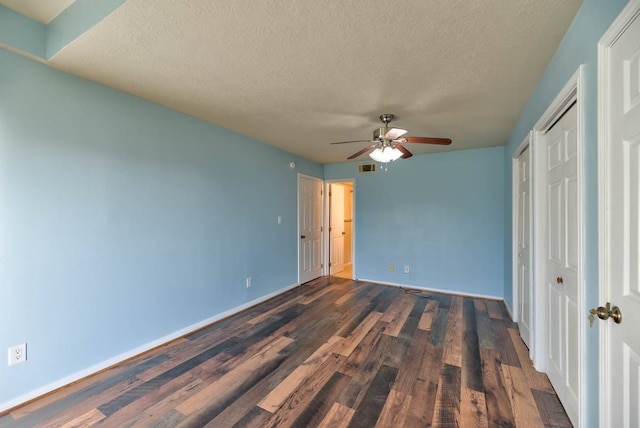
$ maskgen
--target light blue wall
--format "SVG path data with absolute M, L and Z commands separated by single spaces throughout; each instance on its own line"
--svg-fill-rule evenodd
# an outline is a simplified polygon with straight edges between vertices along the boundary
M 16 12 L 0 4 L 0 43 L 16 50 L 44 60 L 52 59 L 59 51 L 78 37 L 101 21 L 123 4 L 127 0 L 76 0 L 49 23 L 43 24 Z
M 39 58 L 44 58 L 46 53 L 45 50 L 46 26 L 38 22 L 24 16 L 4 6 L 0 5 L 0 44 L 8 46 Z
M 585 160 L 584 170 L 585 178 L 585 209 L 584 217 L 586 230 L 585 237 L 585 268 L 586 308 L 598 306 L 598 236 L 597 213 L 597 43 L 608 27 L 626 4 L 627 0 L 584 0 L 578 13 L 517 123 L 506 146 L 505 167 L 506 196 L 505 201 L 505 286 L 504 293 L 506 302 L 511 306 L 512 302 L 511 235 L 511 160 L 516 149 L 544 112 L 581 64 L 585 64 Z M 598 375 L 589 375 L 587 381 L 586 389 L 588 396 L 588 417 L 585 422 L 585 426 L 598 426 Z M 587 373 L 598 374 L 598 329 L 587 329 Z M 587 315 L 585 311 L 585 323 Z
M 7 368 L 5 359 L 0 360 L 0 404 L 127 351 L 297 282 L 297 172 L 322 177 L 322 166 L 145 100 L 62 73 L 0 48 L 0 350 L 28 341 L 28 363 Z M 247 276 L 253 277 L 253 288 L 244 287 Z M 288 167 L 292 159 L 298 166 L 295 171 Z M 284 222 L 277 224 L 279 214 Z
M 391 164 L 387 171 L 379 171 L 374 174 L 356 174 L 357 163 L 325 164 L 325 180 L 355 178 L 356 211 L 355 228 L 355 275 L 359 278 L 413 286 L 502 297 L 503 290 L 504 254 L 504 147 L 417 156 Z M 403 265 L 410 265 L 410 274 L 403 274 Z M 396 265 L 395 272 L 389 272 L 388 264 Z

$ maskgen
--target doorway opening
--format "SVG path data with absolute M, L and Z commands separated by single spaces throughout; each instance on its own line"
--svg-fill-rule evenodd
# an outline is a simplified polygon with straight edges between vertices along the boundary
M 328 274 L 342 278 L 354 279 L 354 234 L 355 230 L 354 223 L 355 214 L 354 199 L 354 181 L 334 181 L 336 182 L 326 182 L 328 198 L 327 210 L 328 226 L 325 240 L 328 244 L 327 246 Z

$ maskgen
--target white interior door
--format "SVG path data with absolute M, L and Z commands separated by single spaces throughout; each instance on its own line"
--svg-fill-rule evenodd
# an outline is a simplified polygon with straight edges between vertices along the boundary
M 532 302 L 530 256 L 531 252 L 530 215 L 531 188 L 530 179 L 530 151 L 528 145 L 521 153 L 517 160 L 517 174 L 516 181 L 517 185 L 516 240 L 516 258 L 517 303 L 518 325 L 521 336 L 526 345 L 530 348 L 531 338 L 531 313 Z
M 605 96 L 601 120 L 601 159 L 600 168 L 601 192 L 600 205 L 601 249 L 600 255 L 601 305 L 610 302 L 611 306 L 618 306 L 622 314 L 622 324 L 616 324 L 611 318 L 600 322 L 601 344 L 601 397 L 603 411 L 602 426 L 613 427 L 640 427 L 640 75 L 640 3 L 636 1 L 634 14 L 623 13 L 622 18 L 615 22 L 607 35 L 611 41 L 604 52 L 604 73 L 601 77 Z
M 344 238 L 345 234 L 344 225 L 344 186 L 341 184 L 331 184 L 330 189 L 330 251 L 331 264 L 330 265 L 330 275 L 336 274 L 344 270 Z
M 544 240 L 546 253 L 544 282 L 546 289 L 546 302 L 547 374 L 567 412 L 573 422 L 577 424 L 579 413 L 581 357 L 580 356 L 579 327 L 578 323 L 582 320 L 579 301 L 580 243 L 581 228 L 579 211 L 578 154 L 577 121 L 577 107 L 574 103 L 544 136 L 546 174 L 545 189 L 546 228 Z
M 314 178 L 299 175 L 298 180 L 299 224 L 298 228 L 299 236 L 299 283 L 305 283 L 322 275 L 322 181 Z

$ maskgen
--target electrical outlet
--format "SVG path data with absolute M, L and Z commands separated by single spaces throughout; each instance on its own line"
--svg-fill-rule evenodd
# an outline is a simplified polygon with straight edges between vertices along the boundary
M 8 348 L 8 365 L 10 366 L 27 361 L 27 352 L 26 343 L 18 345 Z
M 410 269 L 408 265 L 405 265 L 404 268 L 404 273 L 406 274 L 410 273 Z
M 249 288 L 252 286 L 252 278 L 250 277 L 249 276 L 246 280 L 246 287 Z
M 388 269 L 390 272 L 394 272 L 395 269 L 393 264 L 389 264 Z

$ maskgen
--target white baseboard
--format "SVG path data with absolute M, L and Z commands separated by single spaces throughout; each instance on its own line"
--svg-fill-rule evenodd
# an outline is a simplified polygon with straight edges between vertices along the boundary
M 448 294 L 464 296 L 480 298 L 493 300 L 504 301 L 503 297 L 464 292 L 432 288 L 421 287 L 413 285 L 385 282 L 380 281 L 361 278 L 357 278 L 358 281 L 362 281 L 374 283 L 396 287 L 412 289 L 424 291 L 435 292 L 446 294 Z
M 0 413 L 16 407 L 70 384 L 99 372 L 162 345 L 196 331 L 217 321 L 235 314 L 279 295 L 301 285 L 297 283 L 261 297 L 229 310 L 223 312 L 152 341 L 123 353 L 107 360 L 46 385 L 29 392 L 9 401 L 0 404 Z

